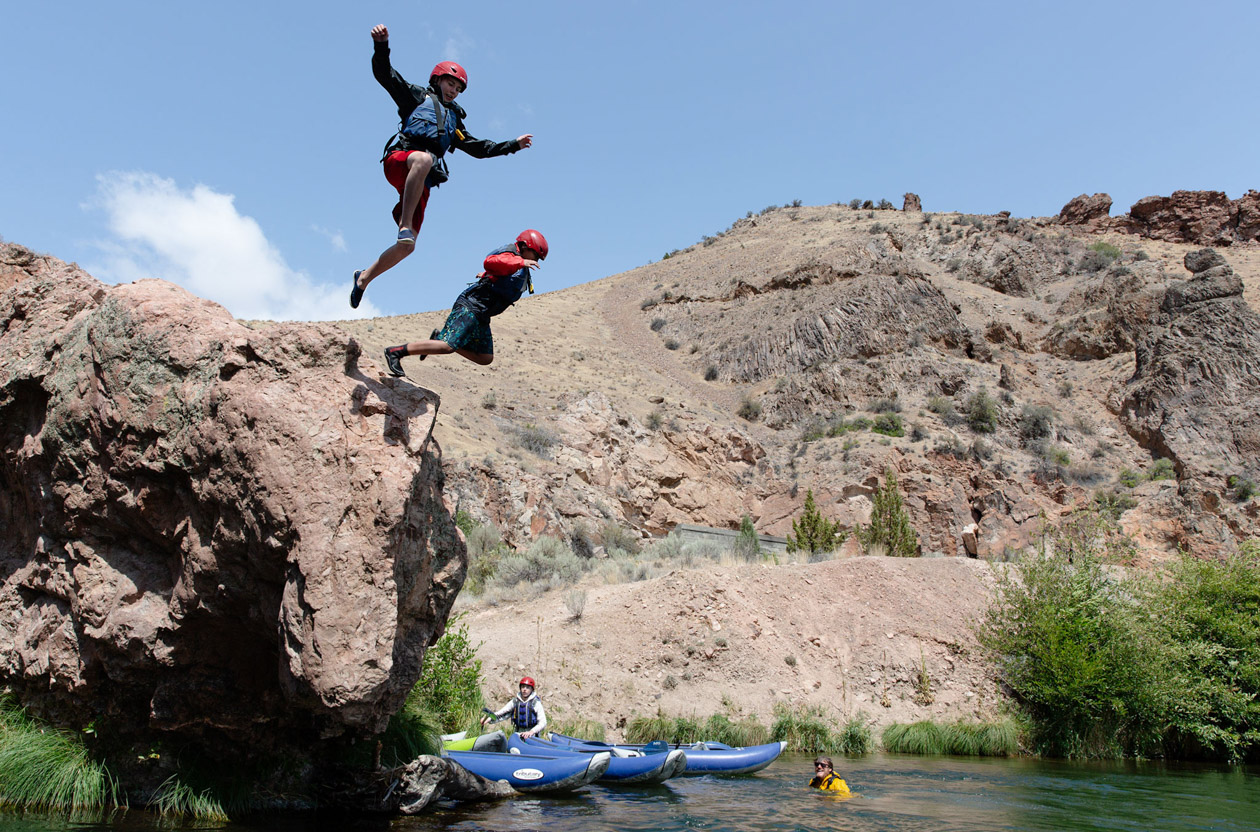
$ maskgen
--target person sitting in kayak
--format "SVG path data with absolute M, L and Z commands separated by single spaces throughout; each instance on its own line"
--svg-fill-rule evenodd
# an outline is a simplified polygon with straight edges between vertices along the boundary
M 825 756 L 818 756 L 814 762 L 815 775 L 808 786 L 827 792 L 836 793 L 843 796 L 849 796 L 851 793 L 847 783 L 834 772 L 832 758 Z
M 541 734 L 546 727 L 547 719 L 542 703 L 535 692 L 535 681 L 530 677 L 523 677 L 519 683 L 519 692 L 508 703 L 493 714 L 496 719 L 501 719 L 510 715 L 515 728 L 522 738 L 529 738 Z M 482 718 L 481 725 L 485 725 L 491 720 L 488 716 Z

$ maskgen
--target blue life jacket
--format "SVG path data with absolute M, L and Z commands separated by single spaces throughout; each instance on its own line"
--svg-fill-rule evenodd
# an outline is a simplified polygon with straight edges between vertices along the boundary
M 520 701 L 518 697 L 512 716 L 514 726 L 517 731 L 527 731 L 537 724 L 538 720 L 535 707 L 537 700 L 536 696 L 531 696 L 528 700 Z
M 458 119 L 449 114 L 436 95 L 430 94 L 412 111 L 400 133 L 409 144 L 421 145 L 439 159 L 449 150 L 455 139 L 458 123 Z

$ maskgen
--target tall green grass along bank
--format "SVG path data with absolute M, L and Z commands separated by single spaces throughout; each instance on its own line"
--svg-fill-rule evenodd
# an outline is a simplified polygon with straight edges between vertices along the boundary
M 1260 759 L 1260 545 L 1251 540 L 1223 563 L 1183 557 L 1159 577 L 1131 576 L 1102 564 L 1103 546 L 1111 547 L 1107 535 L 1071 536 L 1072 529 L 1050 535 L 1038 551 L 1000 580 L 995 600 L 977 632 L 1027 720 L 1032 749 L 1047 756 L 1082 757 L 1157 756 L 1237 762 Z
M 702 741 L 715 741 L 738 747 L 767 743 L 768 731 L 754 716 L 732 719 L 724 714 L 714 714 L 702 721 L 698 717 L 670 716 L 658 711 L 656 715 L 635 717 L 627 725 L 626 738 L 629 743 L 640 744 L 660 740 L 673 744 L 681 744 Z
M 106 810 L 125 805 L 117 783 L 103 764 L 92 759 L 81 737 L 45 726 L 32 718 L 9 697 L 0 697 L 0 806 L 21 809 L 83 813 Z
M 769 736 L 772 741 L 786 741 L 786 750 L 803 753 L 825 753 L 855 755 L 870 753 L 874 746 L 873 736 L 868 720 L 860 714 L 840 724 L 831 722 L 822 706 L 813 705 L 790 706 L 785 703 L 776 703 L 774 710 L 775 719 Z
M 989 756 L 1011 756 L 1018 752 L 1019 731 L 1014 721 L 1004 720 L 993 722 L 970 722 L 960 721 L 943 724 L 926 720 L 908 724 L 895 723 L 886 727 L 882 733 L 882 745 L 889 752 L 930 755 Z

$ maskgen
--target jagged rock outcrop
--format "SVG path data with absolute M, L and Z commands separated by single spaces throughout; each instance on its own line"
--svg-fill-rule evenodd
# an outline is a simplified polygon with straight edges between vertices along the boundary
M 1063 225 L 1084 226 L 1097 229 L 1106 228 L 1110 221 L 1110 211 L 1112 204 L 1112 199 L 1108 193 L 1097 193 L 1093 195 L 1082 194 L 1069 201 L 1061 210 L 1058 216 L 1058 221 Z
M 1221 515 L 1235 532 L 1255 524 L 1228 510 L 1224 482 L 1228 475 L 1260 477 L 1260 367 L 1260 318 L 1242 298 L 1242 283 L 1223 257 L 1210 249 L 1187 254 L 1185 264 L 1195 277 L 1167 288 L 1158 320 L 1137 343 L 1135 371 L 1127 386 L 1121 416 L 1128 430 L 1144 447 L 1175 462 L 1185 498 L 1196 500 L 1198 510 Z M 1195 536 L 1208 550 L 1229 544 L 1231 531 L 1215 526 L 1210 516 L 1202 520 Z
M 22 258 L 25 278 L 0 295 L 0 673 L 24 703 L 55 723 L 79 727 L 93 721 L 115 741 L 145 743 L 175 738 L 237 756 L 312 746 L 322 739 L 380 733 L 418 676 L 424 651 L 440 634 L 466 569 L 466 555 L 442 491 L 440 452 L 429 437 L 439 402 L 435 394 L 359 366 L 358 345 L 332 325 L 284 325 L 250 330 L 219 307 L 158 279 L 107 287 L 76 268 L 48 259 Z
M 960 277 L 1007 295 L 1018 297 L 1030 297 L 1035 295 L 1039 287 L 1056 279 L 1065 266 L 1066 256 L 1027 241 L 1004 234 L 1000 236 L 975 235 L 952 247 L 946 265 L 946 270 Z
M 1082 360 L 1099 359 L 1134 350 L 1139 335 L 1157 319 L 1167 281 L 1162 262 L 1142 261 L 1098 272 L 1084 279 L 1081 285 L 1072 289 L 1058 308 L 1055 322 L 1045 337 L 1042 347 L 1045 351 L 1061 357 Z
M 1115 231 L 1170 242 L 1215 246 L 1228 246 L 1238 242 L 1260 241 L 1260 192 L 1249 190 L 1242 198 L 1232 200 L 1222 191 L 1175 191 L 1169 196 L 1147 196 L 1134 203 L 1127 214 L 1113 218 L 1109 216 L 1111 198 L 1108 194 L 1081 195 L 1067 202 L 1057 218 L 1064 225 L 1079 226 L 1092 231 Z
M 903 212 L 922 213 L 922 207 L 920 197 L 916 194 L 908 192 L 904 195 L 903 202 Z
M 665 419 L 657 430 L 648 429 L 632 417 L 618 413 L 604 393 L 591 393 L 569 405 L 554 425 L 560 440 L 552 455 L 555 463 L 546 474 L 512 466 L 470 463 L 456 467 L 448 487 L 470 505 L 481 506 L 508 539 L 522 546 L 541 535 L 567 537 L 577 522 L 595 526 L 611 516 L 618 521 L 657 535 L 666 534 L 675 524 L 687 522 L 726 527 L 736 524 L 744 513 L 755 513 L 756 491 L 747 488 L 745 479 L 766 454 L 762 447 L 737 430 L 721 427 L 686 414 Z
M 915 340 L 930 340 L 951 348 L 961 348 L 974 340 L 962 326 L 947 299 L 929 280 L 917 277 L 864 274 L 835 283 L 812 311 L 776 327 L 764 329 L 748 340 L 725 351 L 717 358 L 718 377 L 735 382 L 752 382 L 791 374 L 821 362 L 843 358 L 868 357 L 903 351 Z

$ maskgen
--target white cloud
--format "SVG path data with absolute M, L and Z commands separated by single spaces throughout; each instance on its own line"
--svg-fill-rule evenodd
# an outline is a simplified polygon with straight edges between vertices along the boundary
M 357 311 L 348 307 L 348 285 L 316 283 L 305 273 L 288 267 L 279 251 L 268 241 L 256 221 L 237 212 L 233 195 L 219 193 L 202 184 L 183 190 L 173 181 L 147 172 L 111 172 L 98 176 L 98 194 L 94 204 L 106 211 L 108 227 L 116 238 L 100 244 L 106 261 L 93 272 L 102 279 L 120 282 L 155 276 L 180 284 L 198 296 L 220 303 L 239 319 L 327 320 L 377 316 L 381 313 L 366 300 Z
M 317 233 L 328 238 L 331 245 L 335 251 L 343 253 L 348 252 L 348 247 L 343 234 L 339 231 L 332 231 L 317 225 L 312 225 L 311 228 Z
M 475 44 L 474 40 L 465 35 L 461 29 L 455 28 L 447 39 L 443 51 L 444 59 L 459 62 L 462 55 L 466 55 Z

